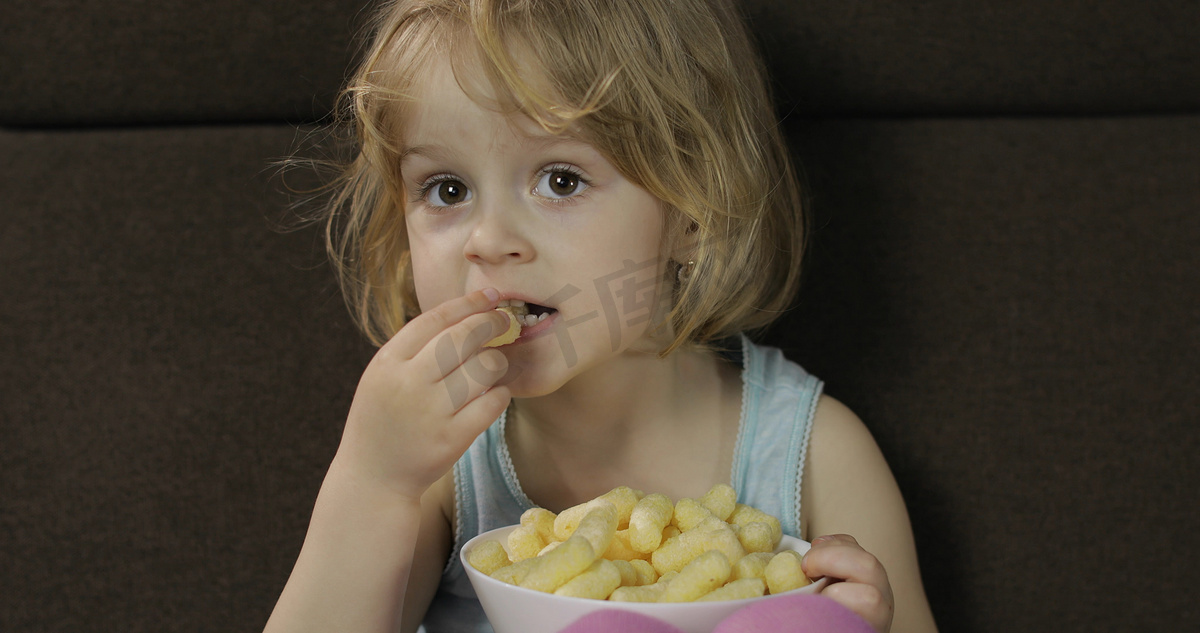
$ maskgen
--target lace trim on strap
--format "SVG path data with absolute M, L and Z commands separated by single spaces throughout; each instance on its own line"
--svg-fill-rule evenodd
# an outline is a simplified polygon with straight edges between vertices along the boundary
M 745 335 L 741 335 L 740 340 L 742 351 L 742 367 L 740 375 L 742 383 L 742 388 L 737 437 L 735 441 L 731 466 L 730 484 L 736 490 L 741 490 L 743 484 L 741 475 L 742 471 L 743 451 L 747 433 L 746 422 L 750 396 L 750 382 L 748 378 L 749 357 L 748 340 Z
M 462 464 L 463 460 L 459 460 L 453 467 L 454 477 L 454 502 L 455 512 L 453 544 L 447 561 L 443 570 L 443 576 L 448 575 L 453 569 L 461 548 L 464 544 L 463 535 L 463 496 L 469 494 L 466 489 L 465 478 L 462 471 L 470 466 Z
M 498 453 L 502 472 L 506 486 L 515 499 L 527 509 L 537 506 L 524 492 L 516 475 L 507 442 L 506 433 L 507 409 L 501 416 L 498 422 L 498 435 L 497 439 Z
M 805 533 L 802 517 L 802 486 L 813 423 L 824 385 L 822 381 L 816 380 L 811 401 L 805 419 L 800 440 L 799 455 L 794 493 L 796 512 L 797 531 L 801 537 L 807 540 L 809 535 Z

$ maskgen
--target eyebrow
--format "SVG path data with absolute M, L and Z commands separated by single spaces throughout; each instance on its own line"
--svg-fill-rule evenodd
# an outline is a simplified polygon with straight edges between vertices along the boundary
M 578 137 L 566 135 L 551 135 L 534 137 L 525 136 L 523 143 L 535 150 L 547 150 L 559 145 L 574 146 L 581 146 L 596 152 L 596 149 L 589 143 Z M 411 156 L 419 156 L 435 160 L 444 159 L 449 152 L 444 146 L 424 144 L 419 144 L 402 148 L 399 154 L 399 161 L 403 162 Z
M 415 145 L 417 146 L 403 147 L 399 154 L 399 161 L 402 162 L 411 156 L 421 156 L 429 158 L 436 158 L 438 154 L 442 153 L 438 147 L 429 145 Z

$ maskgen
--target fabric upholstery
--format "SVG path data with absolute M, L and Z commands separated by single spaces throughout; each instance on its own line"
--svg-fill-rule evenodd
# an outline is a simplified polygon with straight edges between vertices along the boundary
M 804 288 L 796 308 L 759 339 L 781 346 L 866 421 L 891 464 L 910 508 L 929 597 L 942 631 L 1195 631 L 1200 473 L 1193 456 L 1200 450 L 1200 53 L 1194 36 L 1200 17 L 1189 2 L 747 2 L 747 13 L 766 48 L 790 142 L 802 165 L 815 218 Z M 356 384 L 372 350 L 354 330 L 324 259 L 318 228 L 282 231 L 290 198 L 273 162 L 292 152 L 329 108 L 350 60 L 362 2 L 314 3 L 28 3 L 0 2 L 0 517 L 0 631 L 260 631 L 293 565 Z
M 1200 107 L 1200 37 L 1200 12 L 1188 1 L 1141 3 L 1129 0 L 966 2 L 955 0 L 785 2 L 777 0 L 741 0 L 749 21 L 764 47 L 784 109 L 801 115 L 1044 114 L 1188 113 Z M 142 0 L 29 2 L 0 0 L 0 59 L 5 73 L 0 100 L 0 124 L 49 125 L 136 124 L 151 122 L 305 121 L 328 114 L 354 52 L 367 0 L 294 3 L 287 0 L 200 3 L 171 0 L 149 3 Z

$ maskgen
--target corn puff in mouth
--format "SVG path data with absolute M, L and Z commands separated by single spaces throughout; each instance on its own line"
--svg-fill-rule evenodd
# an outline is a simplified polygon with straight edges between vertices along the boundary
M 484 347 L 496 347 L 509 344 L 517 340 L 520 335 L 522 327 L 514 308 L 511 306 L 503 306 L 495 309 L 506 314 L 509 320 L 509 327 L 505 332 L 484 344 Z

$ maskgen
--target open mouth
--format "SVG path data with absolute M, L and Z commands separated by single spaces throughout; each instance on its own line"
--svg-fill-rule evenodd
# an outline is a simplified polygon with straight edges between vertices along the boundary
M 498 307 L 503 308 L 507 306 L 523 327 L 531 327 L 543 321 L 557 310 L 548 307 L 521 300 L 514 299 L 512 300 L 503 300 L 498 303 Z

